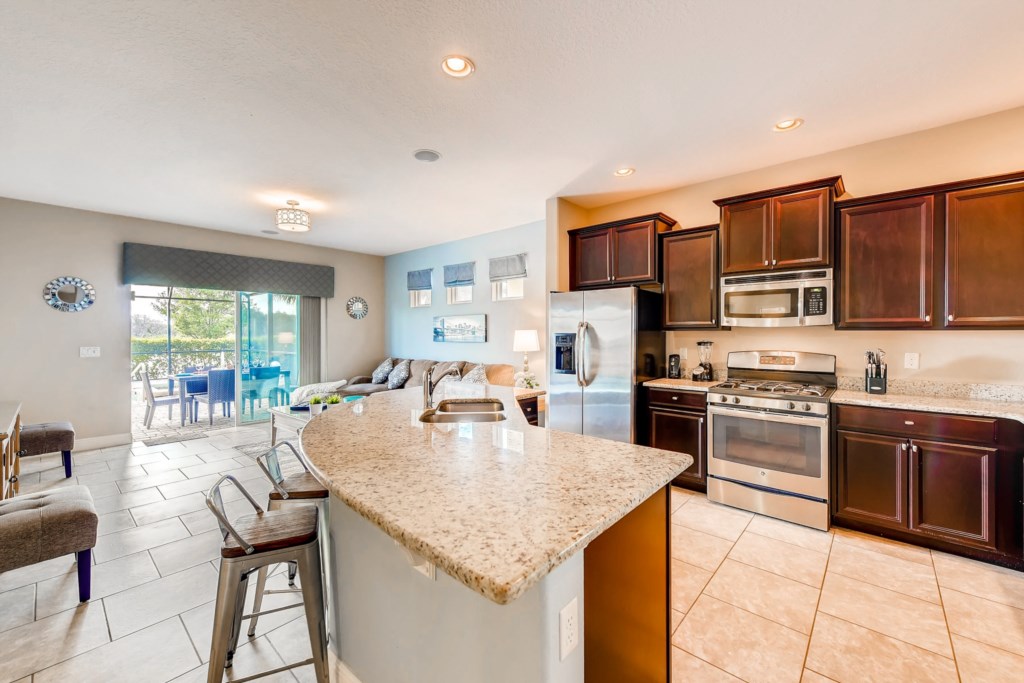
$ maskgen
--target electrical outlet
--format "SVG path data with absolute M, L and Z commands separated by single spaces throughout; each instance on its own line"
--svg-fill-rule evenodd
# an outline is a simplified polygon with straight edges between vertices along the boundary
M 99 358 L 101 354 L 100 351 L 100 347 L 96 346 L 84 346 L 80 348 L 80 358 Z
M 681 361 L 683 361 L 687 360 L 687 351 L 688 351 L 686 347 L 684 347 L 679 350 L 679 354 Z
M 565 660 L 572 651 L 575 650 L 579 643 L 579 624 L 578 601 L 575 596 L 567 605 L 560 610 L 559 617 L 560 655 L 560 661 Z
M 919 353 L 907 352 L 909 353 L 905 353 L 904 360 L 904 369 L 919 369 Z

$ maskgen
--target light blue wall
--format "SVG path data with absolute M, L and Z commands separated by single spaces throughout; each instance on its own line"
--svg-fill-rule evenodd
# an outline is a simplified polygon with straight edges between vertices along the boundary
M 541 380 L 544 375 L 546 344 L 545 340 L 546 308 L 545 273 L 545 223 L 541 221 L 478 236 L 390 256 L 385 258 L 386 320 L 386 352 L 394 357 L 442 360 L 464 360 L 487 363 L 508 363 L 520 367 L 523 356 L 512 351 L 514 329 L 537 329 L 541 339 L 541 352 L 530 353 L 530 367 Z M 528 274 L 523 300 L 492 302 L 488 268 L 489 258 L 527 252 Z M 487 343 L 439 343 L 431 341 L 433 317 L 457 314 L 487 314 Z M 476 281 L 473 300 L 470 304 L 448 305 L 443 284 L 443 266 L 476 260 Z M 407 271 L 433 267 L 433 306 L 425 308 L 409 308 L 406 278 Z

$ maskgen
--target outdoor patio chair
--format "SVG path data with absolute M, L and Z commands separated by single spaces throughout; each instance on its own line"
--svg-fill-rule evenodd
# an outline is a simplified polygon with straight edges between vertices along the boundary
M 211 369 L 208 374 L 207 392 L 193 396 L 195 406 L 194 413 L 198 419 L 198 403 L 206 403 L 208 407 L 210 425 L 213 425 L 213 414 L 215 404 L 221 404 L 222 413 L 229 418 L 231 414 L 231 404 L 234 399 L 234 385 L 235 373 L 234 369 Z
M 157 397 L 154 395 L 148 371 L 144 371 L 140 373 L 142 381 L 146 406 L 146 410 L 144 418 L 144 425 L 148 430 L 151 426 L 156 407 L 166 405 L 168 408 L 168 419 L 172 419 L 173 415 L 173 407 L 179 404 L 179 398 L 173 395 Z

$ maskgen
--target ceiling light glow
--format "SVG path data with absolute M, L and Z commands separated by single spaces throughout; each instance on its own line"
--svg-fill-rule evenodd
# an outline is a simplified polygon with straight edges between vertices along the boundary
M 631 175 L 635 173 L 635 168 L 629 167 L 622 167 L 614 171 L 614 175 L 618 177 L 626 177 Z
M 450 76 L 457 78 L 465 78 L 472 74 L 475 70 L 475 64 L 467 57 L 459 55 L 448 55 L 442 61 L 441 66 L 443 71 Z
M 779 121 L 774 126 L 774 130 L 777 132 L 787 132 L 795 129 L 801 126 L 805 122 L 800 118 L 788 118 Z

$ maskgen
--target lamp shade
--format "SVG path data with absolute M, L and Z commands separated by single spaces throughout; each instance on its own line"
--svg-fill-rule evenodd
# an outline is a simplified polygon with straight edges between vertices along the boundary
M 514 336 L 513 349 L 514 352 L 522 352 L 526 353 L 540 350 L 539 339 L 537 330 L 515 330 Z

